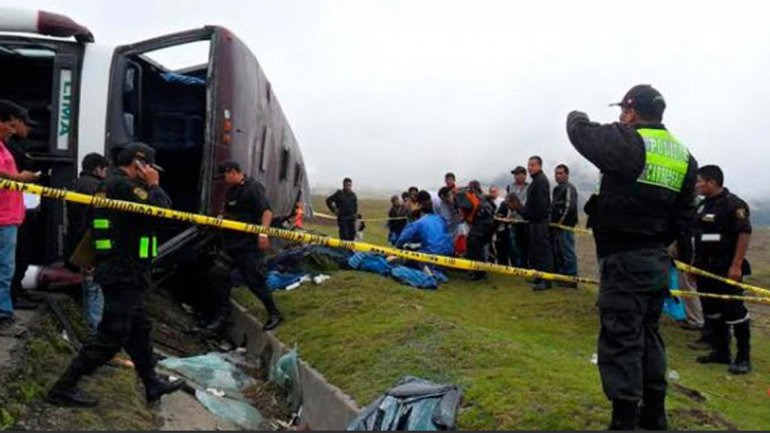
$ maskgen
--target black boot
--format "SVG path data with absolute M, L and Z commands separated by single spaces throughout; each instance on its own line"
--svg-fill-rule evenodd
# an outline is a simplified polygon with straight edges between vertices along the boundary
M 550 281 L 544 280 L 538 280 L 533 288 L 533 291 L 542 291 L 547 290 L 552 288 L 552 284 Z
M 648 430 L 653 430 L 662 431 L 668 429 L 667 417 L 665 411 L 665 402 L 666 394 L 665 392 L 645 390 L 639 421 L 639 427 Z
M 98 400 L 80 389 L 77 384 L 80 379 L 84 374 L 82 370 L 74 362 L 48 392 L 46 399 L 50 404 L 67 407 L 94 407 L 98 405 Z
M 637 430 L 637 426 L 639 419 L 639 404 L 637 401 L 621 400 L 612 400 L 612 419 L 608 430 L 613 430 L 630 431 Z
M 746 374 L 751 371 L 750 354 L 750 320 L 734 325 L 734 331 L 737 344 L 737 352 L 735 360 L 729 367 L 728 371 L 733 374 Z
M 142 378 L 145 388 L 146 399 L 148 404 L 152 404 L 160 400 L 163 395 L 169 394 L 177 391 L 183 387 L 185 383 L 184 380 L 178 379 L 173 381 L 169 381 L 164 377 L 159 376 L 153 372 L 154 373 L 149 374 Z
M 268 313 L 268 319 L 263 328 L 264 331 L 269 331 L 274 329 L 278 327 L 283 320 L 283 318 L 274 301 L 271 295 L 261 298 L 261 299 Z
M 730 344 L 731 338 L 730 327 L 725 322 L 720 320 L 714 323 L 713 328 L 713 333 L 710 338 L 713 348 L 709 354 L 697 357 L 697 362 L 705 364 L 713 363 L 730 364 L 732 360 L 731 357 Z
M 229 321 L 228 317 L 218 316 L 212 321 L 207 324 L 204 328 L 207 332 L 215 334 L 222 334 L 226 330 L 228 325 L 229 325 Z
M 267 321 L 263 327 L 263 331 L 269 331 L 274 329 L 278 327 L 283 320 L 282 314 L 276 309 L 270 313 Z

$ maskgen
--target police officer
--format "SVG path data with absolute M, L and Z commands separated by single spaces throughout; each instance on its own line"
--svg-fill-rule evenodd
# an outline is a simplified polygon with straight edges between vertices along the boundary
M 694 234 L 695 255 L 694 266 L 735 281 L 741 281 L 748 271 L 748 263 L 745 259 L 750 240 L 752 229 L 749 217 L 749 208 L 746 203 L 723 186 L 724 177 L 721 169 L 714 165 L 706 165 L 698 170 L 696 189 L 706 199 L 698 206 L 696 228 Z M 742 300 L 727 300 L 704 297 L 701 301 L 706 321 L 710 322 L 712 350 L 709 354 L 698 358 L 699 363 L 718 363 L 729 364 L 728 371 L 733 374 L 746 374 L 751 370 L 750 357 L 750 316 Z M 697 280 L 697 288 L 699 292 L 729 295 L 742 295 L 744 290 L 713 279 L 699 276 Z M 730 342 L 731 338 L 731 325 L 735 336 L 738 350 L 735 359 L 731 358 Z
M 331 212 L 337 216 L 340 239 L 348 241 L 354 241 L 356 233 L 356 221 L 358 213 L 357 198 L 356 194 L 352 191 L 352 180 L 346 177 L 343 181 L 343 188 L 337 191 L 326 199 L 327 206 Z M 414 194 L 416 198 L 417 191 L 415 188 Z
M 263 254 L 270 246 L 268 236 L 260 233 L 257 240 L 251 235 L 225 229 L 222 233 L 222 239 L 226 253 L 231 257 L 235 265 L 241 272 L 249 289 L 258 297 L 265 307 L 269 316 L 267 321 L 263 327 L 264 330 L 271 330 L 279 326 L 283 319 L 266 284 L 267 270 Z M 224 178 L 226 184 L 230 186 L 227 191 L 224 212 L 224 218 L 270 227 L 273 215 L 266 193 L 265 187 L 253 178 L 248 177 L 242 172 L 239 164 L 234 161 L 225 161 L 218 166 L 218 174 Z
M 620 122 L 604 125 L 590 121 L 586 114 L 574 110 L 567 117 L 567 133 L 575 149 L 602 171 L 598 194 L 593 195 L 586 206 L 590 225 L 593 229 L 601 273 L 598 303 L 601 327 L 598 342 L 598 363 L 604 391 L 613 406 L 610 429 L 665 429 L 666 362 L 664 344 L 658 329 L 666 288 L 668 271 L 672 262 L 664 247 L 672 242 L 694 222 L 693 200 L 697 163 L 687 150 L 661 123 L 666 104 L 662 95 L 648 84 L 632 87 L 619 104 L 621 108 Z
M 130 356 L 138 375 L 144 383 L 147 403 L 155 403 L 163 395 L 180 389 L 185 382 L 178 380 L 170 382 L 156 375 L 150 334 L 151 324 L 146 313 L 143 298 L 148 287 L 151 263 L 157 252 L 157 241 L 152 228 L 158 223 L 150 217 L 110 209 L 95 207 L 91 226 L 97 258 L 95 280 L 102 286 L 104 297 L 103 317 L 94 338 L 85 343 L 66 371 L 49 392 L 48 401 L 55 405 L 93 407 L 98 401 L 80 389 L 77 384 L 82 376 L 91 374 L 114 357 L 123 348 Z M 155 163 L 155 151 L 144 143 L 130 143 L 117 154 L 116 167 L 98 187 L 96 196 L 167 208 L 171 206 L 171 201 L 159 184 L 159 168 Z

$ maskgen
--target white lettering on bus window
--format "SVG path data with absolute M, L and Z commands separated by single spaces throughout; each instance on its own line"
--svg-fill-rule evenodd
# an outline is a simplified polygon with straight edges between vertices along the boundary
M 57 127 L 57 150 L 61 150 L 65 151 L 69 149 L 69 141 L 72 124 L 72 71 L 69 69 L 61 69 L 60 74 L 59 101 L 59 107 Z

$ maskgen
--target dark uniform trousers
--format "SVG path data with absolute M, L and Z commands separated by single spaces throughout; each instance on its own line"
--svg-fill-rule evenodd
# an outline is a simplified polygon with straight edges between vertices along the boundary
M 348 241 L 354 241 L 356 234 L 356 217 L 339 217 L 338 220 L 339 235 L 340 239 Z
M 232 258 L 235 266 L 241 273 L 249 290 L 257 296 L 264 305 L 268 313 L 273 314 L 278 312 L 271 292 L 267 286 L 267 270 L 263 255 L 253 247 L 248 249 L 240 249 L 228 251 L 228 255 Z
M 530 228 L 528 223 L 512 224 L 512 235 L 515 235 L 515 243 L 518 250 L 517 266 L 525 268 L 531 268 L 530 259 L 529 246 L 530 242 L 529 240 L 531 235 Z
M 610 400 L 640 401 L 645 396 L 664 395 L 667 385 L 665 377 L 666 364 L 664 343 L 659 333 L 659 321 L 666 292 L 668 270 L 672 260 L 662 248 L 622 252 L 608 255 L 600 259 L 601 278 L 598 305 L 600 309 L 601 328 L 598 341 L 598 364 L 604 391 Z
M 495 228 L 494 221 L 490 219 L 485 221 L 477 220 L 472 223 L 467 238 L 467 257 L 469 260 L 480 261 L 485 261 L 485 247 L 490 244 L 495 232 Z
M 750 349 L 749 345 L 750 333 L 748 324 L 749 313 L 742 300 L 727 300 L 703 297 L 701 301 L 704 316 L 709 332 L 704 335 L 717 351 L 729 356 L 731 335 L 730 326 L 734 326 L 734 331 L 736 335 L 738 354 L 742 356 L 747 356 Z M 713 279 L 699 276 L 697 280 L 697 291 L 703 293 L 744 296 L 743 290 Z M 731 258 L 710 258 L 698 257 L 695 266 L 712 273 L 723 276 L 727 276 L 731 262 Z
M 103 318 L 98 327 L 96 335 L 84 344 L 78 355 L 72 363 L 71 367 L 81 375 L 91 374 L 95 369 L 111 360 L 123 348 L 129 354 L 139 377 L 145 379 L 154 375 L 154 363 L 152 341 L 150 337 L 151 323 L 147 315 L 144 304 L 145 288 L 142 284 L 128 282 L 109 285 L 102 285 L 104 296 L 104 302 Z
M 730 323 L 743 320 L 747 317 L 748 312 L 742 300 L 727 300 L 703 297 L 701 300 L 704 315 L 712 319 L 720 319 Z M 697 292 L 716 294 L 743 296 L 744 293 L 742 289 L 724 283 L 714 279 L 699 276 L 697 280 Z M 695 263 L 697 267 L 720 276 L 727 276 L 731 264 L 732 258 L 719 258 L 697 257 Z
M 553 272 L 554 266 L 553 250 L 550 235 L 550 228 L 548 222 L 530 222 L 529 225 L 530 230 L 529 243 L 530 265 L 536 270 L 546 272 Z

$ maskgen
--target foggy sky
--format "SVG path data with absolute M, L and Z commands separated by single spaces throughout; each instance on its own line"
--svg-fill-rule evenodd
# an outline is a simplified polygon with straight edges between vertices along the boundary
M 396 192 L 411 184 L 432 188 L 440 186 L 445 170 L 457 172 L 459 181 L 494 179 L 535 154 L 543 155 L 548 174 L 557 162 L 568 162 L 578 177 L 596 173 L 569 144 L 565 131 L 565 115 L 574 108 L 586 111 L 595 121 L 616 121 L 619 109 L 606 104 L 617 101 L 633 84 L 648 83 L 658 88 L 669 102 L 664 123 L 688 147 L 701 164 L 718 163 L 726 170 L 726 182 L 733 191 L 751 198 L 766 197 L 769 183 L 766 118 L 770 110 L 770 1 L 725 2 L 509 1 L 468 1 L 464 2 L 407 0 L 153 1 L 29 0 L 12 2 L 0 0 L 0 5 L 33 8 L 63 13 L 90 28 L 99 43 L 122 44 L 213 23 L 230 28 L 253 50 L 264 69 L 300 143 L 313 188 L 336 186 L 344 176 L 352 177 L 357 188 Z

